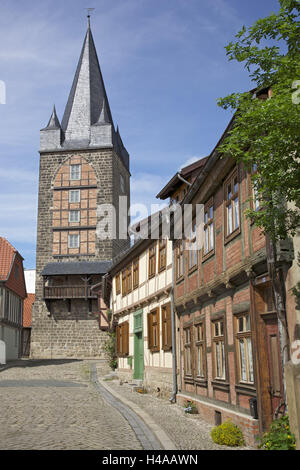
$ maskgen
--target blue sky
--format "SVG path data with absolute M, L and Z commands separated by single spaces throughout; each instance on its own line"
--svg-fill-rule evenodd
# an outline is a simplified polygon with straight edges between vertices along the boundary
M 216 103 L 217 98 L 234 91 L 241 91 L 254 87 L 241 65 L 228 61 L 224 47 L 244 24 L 251 25 L 255 20 L 279 9 L 277 0 L 162 0 L 74 0 L 42 0 L 1 0 L 0 19 L 0 80 L 5 81 L 7 94 L 6 105 L 0 104 L 0 236 L 4 236 L 23 254 L 25 268 L 35 268 L 35 251 L 39 156 L 39 130 L 47 124 L 54 102 L 61 120 L 72 82 L 86 30 L 86 7 L 95 7 L 91 22 L 95 42 L 115 124 L 119 125 L 122 138 L 131 156 L 131 181 L 132 201 L 136 203 L 156 203 L 155 196 L 173 174 L 182 166 L 209 154 L 229 121 L 231 114 L 219 108 Z

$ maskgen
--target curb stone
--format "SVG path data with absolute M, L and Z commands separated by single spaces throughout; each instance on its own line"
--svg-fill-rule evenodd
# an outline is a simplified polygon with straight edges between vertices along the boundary
M 126 399 L 113 390 L 103 381 L 99 379 L 99 383 L 116 398 L 127 406 L 139 416 L 145 423 L 150 429 L 156 437 L 160 442 L 164 450 L 177 450 L 176 446 L 161 427 L 155 422 L 151 416 L 150 416 L 138 406 L 134 403 Z
M 91 368 L 92 380 L 94 384 L 98 389 L 101 394 L 103 394 L 103 390 L 110 395 L 114 402 L 112 404 L 122 413 L 132 426 L 143 446 L 147 450 L 151 449 L 162 450 L 177 450 L 174 444 L 167 435 L 154 421 L 150 416 L 139 407 L 133 403 L 119 395 L 119 394 L 110 388 L 103 380 L 99 380 L 95 366 L 92 363 Z M 120 404 L 116 403 L 116 399 Z M 121 412 L 125 412 L 125 415 Z M 144 436 L 140 435 L 144 433 Z

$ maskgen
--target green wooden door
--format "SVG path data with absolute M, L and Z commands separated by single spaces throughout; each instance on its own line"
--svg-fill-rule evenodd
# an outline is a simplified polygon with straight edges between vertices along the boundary
M 133 379 L 143 380 L 144 376 L 144 349 L 143 326 L 143 314 L 142 310 L 140 310 L 134 314 L 134 372 Z

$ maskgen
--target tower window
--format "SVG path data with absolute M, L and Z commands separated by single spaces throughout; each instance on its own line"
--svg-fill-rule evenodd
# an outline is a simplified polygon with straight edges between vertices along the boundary
M 69 235 L 68 240 L 68 247 L 71 248 L 79 248 L 80 239 L 79 235 Z
M 125 181 L 123 175 L 120 174 L 120 187 L 121 193 L 125 194 L 123 193 L 125 193 Z
M 80 191 L 78 190 L 71 190 L 69 193 L 69 203 L 79 203 L 80 201 Z
M 69 222 L 80 222 L 80 211 L 78 210 L 71 210 L 73 211 L 69 211 Z
M 81 178 L 81 165 L 79 164 L 75 164 L 77 165 L 70 165 L 70 180 L 80 180 Z

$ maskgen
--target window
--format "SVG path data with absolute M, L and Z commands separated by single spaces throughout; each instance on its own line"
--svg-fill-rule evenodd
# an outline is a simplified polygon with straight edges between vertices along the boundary
M 118 274 L 115 279 L 116 279 L 116 293 L 117 295 L 120 294 L 121 290 L 120 281 L 120 274 Z
M 156 272 L 156 245 L 153 245 L 149 250 L 149 278 L 154 276 Z
M 117 342 L 117 353 L 118 357 L 123 357 L 128 356 L 129 352 L 129 323 L 130 322 L 126 321 L 117 326 L 116 336 Z
M 125 268 L 122 272 L 122 296 L 125 296 L 127 293 L 127 271 Z
M 129 267 L 127 267 L 127 279 L 126 284 L 127 282 L 126 288 L 127 294 L 131 292 L 132 290 L 132 266 L 131 263 Z
M 165 269 L 166 265 L 166 258 L 167 240 L 165 239 L 161 239 L 163 240 L 159 240 L 159 271 Z
M 233 174 L 228 178 L 225 184 L 225 198 L 226 216 L 225 221 L 226 219 L 226 229 L 225 233 L 227 237 L 235 231 L 239 229 L 240 224 L 239 211 L 239 193 L 238 172 L 236 169 Z
M 138 287 L 139 283 L 139 259 L 138 259 L 133 262 L 133 287 L 134 289 Z
M 213 206 L 213 201 L 212 199 L 205 205 L 204 210 L 204 255 L 205 255 L 209 253 L 213 250 L 214 250 L 214 228 L 213 217 L 214 213 Z
M 160 339 L 159 334 L 160 330 L 159 313 L 159 309 L 157 308 L 148 314 L 148 347 L 151 351 L 152 352 L 156 352 L 160 350 Z
M 69 203 L 79 203 L 80 201 L 80 190 L 71 190 L 69 193 Z
M 125 194 L 123 193 L 125 193 L 125 181 L 123 175 L 120 174 L 120 187 L 121 193 Z
M 79 235 L 69 235 L 68 238 L 68 246 L 70 249 L 75 248 L 79 248 L 80 239 Z
M 182 239 L 177 246 L 176 249 L 176 277 L 179 278 L 183 275 L 184 271 L 184 242 Z
M 172 338 L 171 317 L 171 305 L 169 302 L 169 304 L 162 306 L 161 310 L 162 314 L 162 349 L 166 351 L 171 350 L 172 348 Z
M 71 210 L 73 211 L 69 211 L 69 222 L 80 222 L 80 211 L 78 210 Z
M 196 221 L 193 221 L 193 222 L 189 239 L 189 267 L 190 269 L 197 265 L 198 263 L 198 259 L 197 240 L 197 236 L 196 232 L 197 228 L 196 225 Z
M 79 164 L 75 164 L 77 165 L 70 165 L 70 180 L 80 180 L 81 178 L 81 165 Z
M 184 372 L 185 376 L 191 376 L 192 374 L 192 364 L 191 343 L 191 328 L 189 327 L 184 329 L 183 334 L 184 332 Z
M 239 379 L 240 382 L 254 383 L 253 361 L 252 356 L 252 344 L 251 337 L 250 316 L 248 312 L 244 314 L 240 315 L 235 318 L 236 328 L 236 346 L 238 363 Z
M 205 343 L 204 324 L 202 323 L 194 326 L 195 332 L 195 340 L 196 362 L 196 376 L 200 378 L 205 378 L 206 376 L 205 347 Z
M 225 380 L 225 363 L 224 328 L 224 320 L 220 320 L 212 323 L 213 329 L 213 342 L 214 364 L 214 375 L 216 379 L 220 379 Z
M 260 210 L 260 196 L 257 187 L 255 187 L 255 182 L 251 182 L 252 194 L 252 206 L 253 210 L 258 211 Z M 254 164 L 252 166 L 252 175 L 255 175 L 257 172 L 257 166 L 258 165 Z

